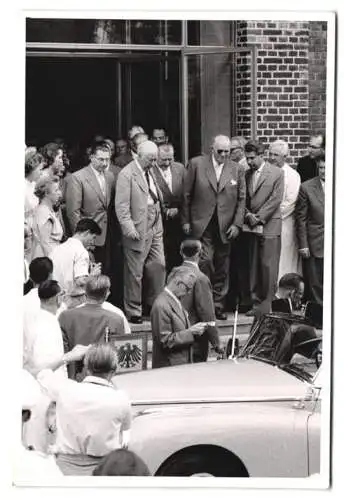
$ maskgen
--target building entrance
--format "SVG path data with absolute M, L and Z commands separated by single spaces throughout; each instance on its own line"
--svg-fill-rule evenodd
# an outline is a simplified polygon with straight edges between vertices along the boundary
M 126 138 L 128 129 L 134 124 L 140 124 L 150 136 L 153 128 L 166 128 L 176 150 L 176 156 L 180 157 L 181 142 L 179 80 L 180 58 L 137 54 L 132 57 L 127 54 L 120 57 L 79 57 L 75 56 L 55 57 L 27 57 L 26 72 L 26 143 L 40 146 L 57 138 L 63 139 L 72 153 L 72 170 L 82 167 L 84 152 L 94 136 L 99 134 L 113 139 Z

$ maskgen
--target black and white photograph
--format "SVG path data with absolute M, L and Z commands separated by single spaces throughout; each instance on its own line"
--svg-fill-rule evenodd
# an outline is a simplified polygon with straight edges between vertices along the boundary
M 17 168 L 17 229 L 18 280 L 16 296 L 16 391 L 17 418 L 12 434 L 12 487 L 95 486 L 274 488 L 323 490 L 330 488 L 333 421 L 334 265 L 335 209 L 336 149 L 336 14 L 334 10 L 236 11 L 229 4 L 220 11 L 118 10 L 98 10 L 94 8 L 43 10 L 27 7 L 19 12 L 23 102 L 21 131 L 16 139 L 25 172 Z

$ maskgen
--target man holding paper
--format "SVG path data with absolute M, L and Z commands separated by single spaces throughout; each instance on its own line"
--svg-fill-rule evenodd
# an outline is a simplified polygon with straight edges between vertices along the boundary
M 249 169 L 246 173 L 246 206 L 243 230 L 250 233 L 249 249 L 250 271 L 250 287 L 253 309 L 246 314 L 257 316 L 271 311 L 271 304 L 277 285 L 279 263 L 281 244 L 281 215 L 280 206 L 283 198 L 284 186 L 284 179 L 282 170 L 264 161 L 265 146 L 255 141 L 249 141 L 244 148 Z

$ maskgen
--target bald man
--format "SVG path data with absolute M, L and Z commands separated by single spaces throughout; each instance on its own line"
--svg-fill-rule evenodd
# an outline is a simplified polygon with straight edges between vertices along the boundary
M 293 273 L 297 273 L 301 272 L 301 264 L 298 252 L 298 247 L 296 239 L 295 220 L 294 212 L 300 187 L 300 176 L 297 171 L 286 163 L 287 156 L 289 155 L 289 150 L 287 142 L 281 140 L 277 140 L 269 145 L 269 159 L 270 163 L 282 169 L 284 176 L 284 189 L 282 202 L 280 207 L 282 223 L 281 234 L 281 250 L 279 263 L 278 280 L 286 274 Z
M 212 284 L 215 308 L 216 319 L 227 319 L 224 311 L 226 298 L 229 288 L 229 271 L 231 243 L 238 235 L 243 223 L 245 207 L 245 194 L 246 190 L 244 168 L 229 159 L 231 144 L 228 136 L 219 135 L 214 138 L 209 155 L 201 156 L 191 159 L 187 167 L 184 180 L 182 219 L 184 233 L 196 239 L 200 239 L 202 244 L 202 251 L 199 264 L 201 269 L 209 278 Z
M 145 291 L 146 305 L 150 308 L 158 294 L 163 290 L 165 282 L 165 262 L 163 242 L 163 231 L 162 220 L 163 200 L 155 176 L 151 168 L 157 162 L 158 148 L 153 142 L 147 140 L 138 145 L 137 157 L 121 170 L 118 176 L 115 200 L 115 210 L 122 232 L 124 260 L 124 308 L 129 321 L 137 324 L 142 323 L 142 292 L 143 278 L 145 278 Z

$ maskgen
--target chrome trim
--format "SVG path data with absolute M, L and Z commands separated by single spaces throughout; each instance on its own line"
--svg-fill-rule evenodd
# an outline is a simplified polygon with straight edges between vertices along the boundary
M 261 403 L 273 402 L 271 403 L 280 402 L 292 402 L 299 401 L 304 398 L 300 396 L 285 396 L 283 397 L 278 397 L 274 398 L 270 397 L 249 398 L 245 397 L 238 397 L 230 399 L 226 398 L 206 399 L 188 399 L 154 400 L 137 400 L 131 401 L 132 406 L 155 405 L 172 405 L 193 404 L 200 405 L 205 404 L 238 403 L 256 403 L 263 402 Z

